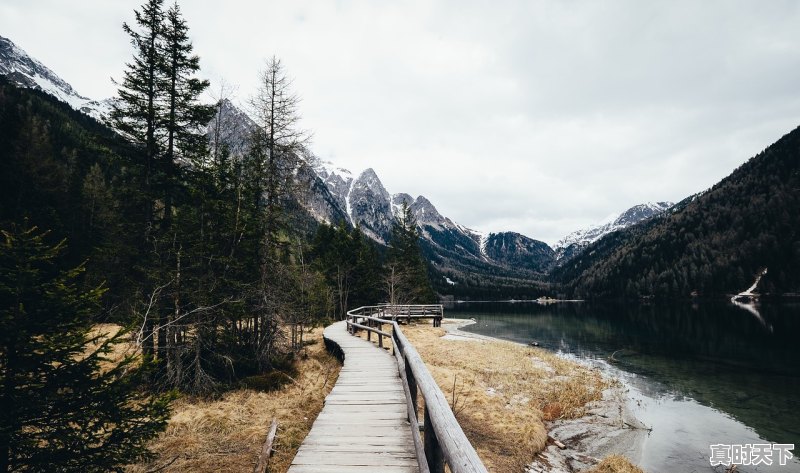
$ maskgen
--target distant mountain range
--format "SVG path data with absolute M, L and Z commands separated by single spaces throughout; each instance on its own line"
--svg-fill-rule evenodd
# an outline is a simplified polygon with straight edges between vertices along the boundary
M 627 210 L 612 221 L 573 232 L 564 238 L 553 248 L 543 242 L 515 232 L 480 232 L 459 224 L 440 214 L 434 205 L 424 196 L 413 197 L 404 193 L 389 193 L 374 170 L 370 168 L 356 174 L 315 157 L 308 149 L 302 157 L 307 165 L 298 171 L 298 178 L 309 188 L 301 203 L 311 217 L 318 222 L 335 223 L 343 221 L 352 226 L 358 225 L 370 238 L 383 245 L 388 244 L 393 220 L 403 202 L 411 208 L 419 225 L 423 250 L 431 263 L 434 285 L 442 293 L 474 294 L 476 288 L 489 286 L 506 287 L 502 294 L 523 297 L 537 296 L 546 289 L 545 277 L 553 268 L 562 266 L 584 252 L 588 246 L 608 235 L 649 219 L 663 212 L 673 204 L 666 202 L 637 205 Z M 0 37 L 0 73 L 22 87 L 34 88 L 49 93 L 72 107 L 101 121 L 107 120 L 113 99 L 93 100 L 83 96 L 51 70 L 16 46 L 9 39 Z M 245 154 L 249 135 L 255 125 L 247 114 L 228 100 L 219 103 L 218 114 L 206 127 L 210 142 L 225 143 L 233 154 Z
M 560 266 L 568 262 L 573 258 L 583 252 L 588 246 L 609 234 L 618 231 L 647 220 L 660 214 L 674 206 L 673 202 L 658 202 L 637 205 L 603 223 L 572 232 L 557 243 L 554 248 L 556 264 Z
M 690 197 L 641 225 L 630 226 L 596 241 L 585 248 L 583 254 L 556 269 L 551 276 L 576 297 L 681 297 L 738 293 L 751 285 L 756 277 L 767 270 L 766 275 L 761 279 L 755 292 L 774 294 L 800 293 L 800 128 L 797 128 L 748 161 L 710 189 Z

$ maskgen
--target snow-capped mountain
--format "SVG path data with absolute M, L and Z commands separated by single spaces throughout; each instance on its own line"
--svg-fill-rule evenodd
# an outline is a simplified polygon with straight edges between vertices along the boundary
M 339 208 L 342 209 L 347 217 L 346 222 L 353 224 L 350 215 L 349 197 L 354 179 L 352 173 L 346 169 L 335 167 L 332 162 L 322 161 L 317 159 L 312 162 L 312 167 L 321 181 L 324 183 Z M 330 223 L 335 223 L 329 219 L 324 219 Z
M 7 38 L 0 36 L 0 75 L 23 87 L 37 89 L 50 94 L 69 105 L 74 109 L 78 110 L 99 120 L 104 121 L 108 115 L 111 107 L 111 99 L 97 101 L 81 95 L 69 84 L 39 61 L 33 58 Z
M 299 202 L 314 221 L 330 223 L 344 222 L 361 228 L 365 234 L 381 244 L 389 244 L 392 223 L 404 202 L 409 206 L 416 219 L 420 232 L 423 250 L 436 269 L 441 272 L 448 285 L 458 284 L 461 279 L 479 277 L 517 278 L 521 282 L 549 271 L 555 263 L 565 261 L 602 236 L 656 215 L 672 205 L 664 202 L 635 206 L 609 222 L 572 233 L 560 241 L 554 250 L 544 243 L 513 232 L 484 233 L 467 228 L 442 215 L 426 197 L 402 193 L 390 194 L 374 170 L 369 168 L 356 175 L 348 170 L 317 158 L 306 148 L 301 153 L 301 163 L 295 176 L 306 191 L 299 198 Z M 0 36 L 0 74 L 23 87 L 33 88 L 49 93 L 73 108 L 102 121 L 107 121 L 113 99 L 96 101 L 81 95 L 69 84 L 40 62 L 30 56 L 8 39 Z M 229 100 L 221 100 L 217 106 L 217 114 L 205 128 L 213 152 L 224 144 L 233 156 L 244 156 L 255 124 L 248 114 Z
M 664 212 L 673 206 L 673 202 L 658 202 L 635 205 L 621 214 L 613 217 L 602 223 L 572 232 L 555 244 L 555 257 L 560 265 L 575 257 L 591 244 L 609 234 L 649 219 Z
M 373 169 L 367 169 L 355 177 L 353 173 L 330 162 L 309 158 L 320 184 L 324 184 L 330 198 L 326 199 L 315 197 L 316 201 L 305 206 L 318 220 L 331 223 L 337 220 L 336 215 L 346 215 L 346 221 L 354 226 L 358 225 L 370 237 L 383 244 L 389 243 L 393 218 L 398 216 L 404 203 L 409 207 L 418 225 L 424 250 L 436 267 L 451 270 L 456 267 L 461 268 L 461 272 L 480 272 L 491 268 L 509 270 L 520 270 L 525 273 L 544 273 L 554 262 L 553 250 L 545 243 L 511 232 L 502 232 L 485 234 L 465 227 L 442 215 L 428 198 L 421 195 L 415 198 L 406 193 L 389 194 Z M 318 192 L 311 193 L 318 196 Z

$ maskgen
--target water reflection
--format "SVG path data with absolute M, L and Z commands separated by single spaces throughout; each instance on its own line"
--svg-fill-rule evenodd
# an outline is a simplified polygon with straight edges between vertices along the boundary
M 772 325 L 767 323 L 767 322 L 763 317 L 754 303 L 750 302 L 741 302 L 732 297 L 731 301 L 733 305 L 750 313 L 766 328 L 771 332 L 773 331 Z
M 670 416 L 705 416 L 705 419 L 690 418 L 686 423 L 696 430 L 691 437 L 702 443 L 724 441 L 715 437 L 726 430 L 740 439 L 746 434 L 728 425 L 735 420 L 755 430 L 752 438 L 800 445 L 800 410 L 797 403 L 800 386 L 800 344 L 796 341 L 800 328 L 800 305 L 741 304 L 700 302 L 670 305 L 648 304 L 600 304 L 580 303 L 558 304 L 455 304 L 446 313 L 452 317 L 474 317 L 477 323 L 468 327 L 470 331 L 526 343 L 535 341 L 545 348 L 572 354 L 585 359 L 603 359 L 635 378 L 637 390 L 654 401 L 647 415 L 664 424 Z M 698 408 L 690 407 L 684 400 L 691 400 Z

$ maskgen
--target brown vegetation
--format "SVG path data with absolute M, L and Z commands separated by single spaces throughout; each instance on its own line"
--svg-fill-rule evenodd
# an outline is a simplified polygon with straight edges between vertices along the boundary
M 215 400 L 183 398 L 176 401 L 172 417 L 165 432 L 150 446 L 157 457 L 150 463 L 130 466 L 128 472 L 141 473 L 169 465 L 162 472 L 245 472 L 253 469 L 273 418 L 277 419 L 279 426 L 269 471 L 285 472 L 323 405 L 323 400 L 335 383 L 340 365 L 326 350 L 322 342 L 322 329 L 316 329 L 306 336 L 313 344 L 306 347 L 297 364 L 298 375 L 280 389 L 270 392 L 260 392 L 250 389 L 242 389 L 229 392 Z
M 591 469 L 584 473 L 645 473 L 642 469 L 634 465 L 626 458 L 624 456 L 615 454 L 616 455 L 609 455 Z
M 502 341 L 477 340 L 461 341 L 442 338 L 446 330 L 425 324 L 401 327 L 417 349 L 451 405 L 463 429 L 489 470 L 496 472 L 522 471 L 545 446 L 547 435 L 544 421 L 562 418 L 576 418 L 585 414 L 585 406 L 588 402 L 600 399 L 608 383 L 598 372 L 568 361 L 544 350 Z

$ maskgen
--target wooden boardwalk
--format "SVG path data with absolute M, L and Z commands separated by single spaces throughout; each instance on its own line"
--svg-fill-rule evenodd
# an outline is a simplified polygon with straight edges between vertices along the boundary
M 289 473 L 363 473 L 370 472 L 393 473 L 420 472 L 408 416 L 407 401 L 395 358 L 389 352 L 347 332 L 346 323 L 342 321 L 328 326 L 324 331 L 324 336 L 339 346 L 344 355 L 344 364 L 335 386 L 325 401 L 325 405 L 300 448 L 289 469 Z

